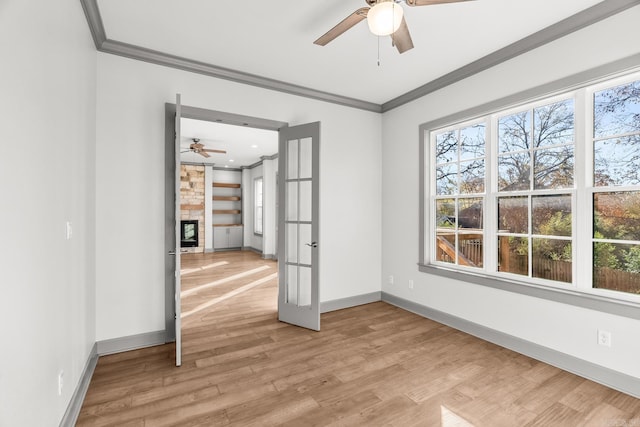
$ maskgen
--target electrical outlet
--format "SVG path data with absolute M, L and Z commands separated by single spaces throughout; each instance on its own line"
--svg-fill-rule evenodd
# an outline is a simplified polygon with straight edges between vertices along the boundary
M 388 284 L 393 285 L 394 283 L 394 277 L 393 275 L 389 275 L 388 278 Z
M 58 396 L 61 396 L 62 394 L 64 383 L 64 372 L 65 371 L 61 370 L 58 375 Z
M 69 221 L 67 221 L 66 224 L 66 239 L 69 240 L 72 238 L 73 234 L 72 223 Z
M 612 341 L 611 332 L 603 330 L 598 330 L 597 341 L 598 339 L 598 344 L 602 346 L 611 347 Z
M 408 282 L 409 289 L 413 289 L 414 287 L 414 281 L 410 279 Z

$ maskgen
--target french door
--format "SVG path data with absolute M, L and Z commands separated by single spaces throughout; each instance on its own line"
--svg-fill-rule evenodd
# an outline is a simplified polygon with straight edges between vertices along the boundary
M 180 274 L 181 266 L 181 239 L 180 220 L 181 216 L 180 205 L 180 171 L 181 165 L 180 152 L 181 130 L 181 118 L 182 112 L 181 99 L 181 95 L 177 93 L 176 98 L 175 133 L 175 168 L 174 172 L 175 212 L 175 269 L 174 273 L 175 281 L 174 292 L 175 314 L 175 328 L 176 366 L 181 366 L 181 278 Z
M 318 273 L 319 217 L 319 164 L 320 122 L 315 122 L 298 126 L 281 128 L 279 132 L 279 149 L 278 216 L 279 220 L 278 235 L 279 286 L 278 303 L 278 320 L 313 330 L 320 331 L 320 314 Z

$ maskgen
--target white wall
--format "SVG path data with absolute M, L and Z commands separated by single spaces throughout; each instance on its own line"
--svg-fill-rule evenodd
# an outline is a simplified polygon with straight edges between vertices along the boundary
M 77 0 L 47 1 L 8 0 L 0 2 L 0 51 L 2 55 L 0 70 L 0 119 L 2 134 L 0 149 L 0 192 L 3 202 L 0 212 L 0 265 L 2 272 L 2 295 L 0 299 L 2 349 L 0 353 L 0 426 L 57 426 L 66 410 L 95 340 L 95 269 L 94 246 L 95 209 L 94 202 L 96 67 L 96 53 L 81 6 Z M 58 373 L 64 370 L 63 395 L 57 396 Z M 73 238 L 66 240 L 66 221 L 72 222 Z
M 640 356 L 639 321 L 466 283 L 418 272 L 419 206 L 419 141 L 418 126 L 423 123 L 476 106 L 640 52 L 640 25 L 640 6 L 634 8 L 500 65 L 384 114 L 383 119 L 383 291 L 532 342 L 640 378 Z M 602 328 L 612 332 L 614 344 L 611 349 L 596 345 L 596 328 Z M 388 275 L 394 275 L 395 285 L 386 284 Z M 410 279 L 415 280 L 415 288 L 410 290 L 407 284 Z
M 320 268 L 321 302 L 379 291 L 381 264 L 381 118 L 379 114 L 344 107 L 109 55 L 98 53 L 97 149 L 96 182 L 97 211 L 97 341 L 164 329 L 163 208 L 164 167 L 163 152 L 164 130 L 164 102 L 174 102 L 176 92 L 181 93 L 185 105 L 287 122 L 291 125 L 321 121 Z

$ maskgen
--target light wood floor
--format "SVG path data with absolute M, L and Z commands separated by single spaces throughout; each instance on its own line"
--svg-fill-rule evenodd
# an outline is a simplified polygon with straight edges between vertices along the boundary
M 262 426 L 279 425 L 388 426 L 573 426 L 628 427 L 640 426 L 640 404 L 639 400 L 381 302 L 321 315 L 322 332 L 314 332 L 277 322 L 277 291 L 276 264 L 246 251 L 184 256 L 183 313 L 188 313 L 183 326 L 183 367 L 174 367 L 174 345 L 164 345 L 99 358 L 77 425 L 158 426 Z

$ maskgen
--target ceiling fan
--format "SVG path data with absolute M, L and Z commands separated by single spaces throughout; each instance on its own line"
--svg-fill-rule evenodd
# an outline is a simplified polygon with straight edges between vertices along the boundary
M 210 149 L 204 148 L 204 145 L 200 143 L 200 138 L 192 138 L 193 143 L 190 144 L 189 148 L 190 149 L 182 152 L 193 152 L 201 155 L 206 158 L 210 157 L 209 152 L 214 153 L 220 153 L 224 154 L 227 152 L 224 150 L 214 149 Z
M 314 44 L 324 46 L 363 20 L 367 19 L 370 31 L 374 34 L 380 36 L 390 35 L 393 43 L 401 54 L 413 48 L 414 46 L 405 20 L 401 2 L 411 7 L 460 2 L 469 0 L 365 0 L 369 7 L 363 7 L 357 10 L 315 41 Z

